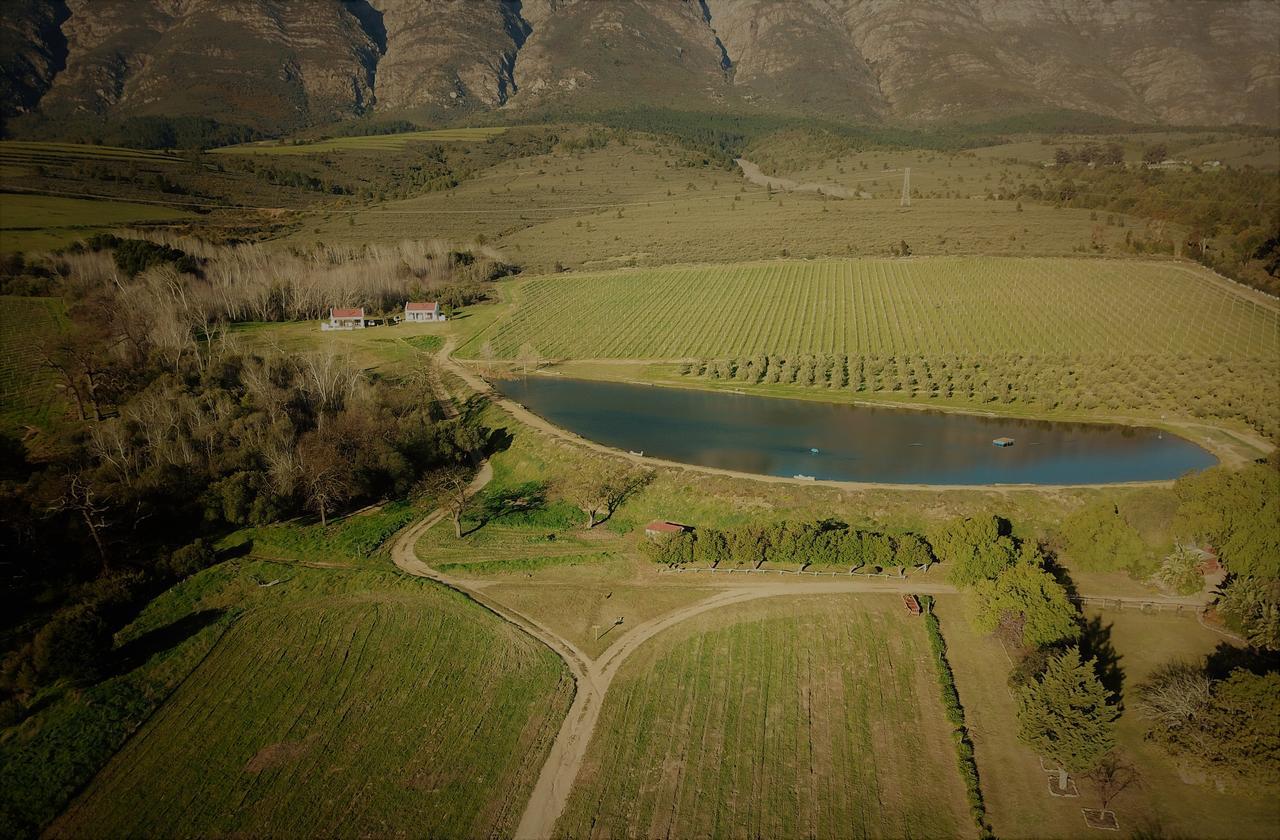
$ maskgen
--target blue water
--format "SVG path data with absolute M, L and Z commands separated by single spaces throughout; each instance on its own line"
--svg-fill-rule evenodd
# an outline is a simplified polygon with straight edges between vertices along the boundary
M 876 408 L 683 389 L 536 376 L 497 382 L 498 390 L 551 422 L 599 443 L 672 461 L 777 476 L 805 475 L 821 479 L 891 483 L 956 484 L 1087 484 L 1171 479 L 1218 463 L 1210 453 L 1185 439 L 1147 427 L 1010 419 L 922 410 Z M 991 440 L 1004 436 L 1016 439 L 1013 447 L 993 447 Z

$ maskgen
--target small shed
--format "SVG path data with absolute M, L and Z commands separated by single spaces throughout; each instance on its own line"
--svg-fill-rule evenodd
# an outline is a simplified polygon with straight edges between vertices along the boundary
M 1009 437 L 997 437 L 991 442 L 994 446 L 1003 448 L 1012 446 L 1014 443 L 1014 439 Z
M 361 329 L 365 327 L 365 314 L 363 308 L 330 308 L 330 319 L 326 322 L 322 322 L 322 330 L 344 330 Z
M 654 521 L 647 524 L 644 528 L 644 532 L 646 536 L 652 538 L 665 537 L 674 534 L 683 533 L 693 529 L 689 526 L 668 521 Z
M 909 613 L 914 616 L 921 615 L 922 609 L 918 598 L 912 594 L 904 594 L 903 597 L 904 606 Z

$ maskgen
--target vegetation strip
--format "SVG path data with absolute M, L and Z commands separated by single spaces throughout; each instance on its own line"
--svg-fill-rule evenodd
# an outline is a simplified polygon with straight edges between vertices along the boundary
M 995 838 L 988 820 L 972 743 L 965 722 L 965 717 L 946 652 L 946 643 L 941 631 L 940 622 L 932 608 L 934 600 L 931 596 L 922 596 L 920 600 L 924 609 L 924 617 L 947 718 L 953 727 L 952 734 L 961 775 L 965 783 L 970 811 L 982 838 Z

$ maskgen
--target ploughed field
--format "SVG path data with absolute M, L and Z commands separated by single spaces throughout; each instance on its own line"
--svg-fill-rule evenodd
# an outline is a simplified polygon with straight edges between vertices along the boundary
M 1164 262 L 1045 258 L 943 257 L 911 260 L 882 259 L 790 261 L 539 277 L 520 287 L 511 312 L 464 348 L 467 354 L 513 358 L 529 347 L 546 359 L 622 358 L 661 359 L 721 358 L 757 354 L 896 353 L 943 353 L 976 356 L 1009 353 L 1121 357 L 1132 353 L 1274 359 L 1280 351 L 1280 307 L 1189 266 Z
M 242 616 L 172 695 L 94 778 L 88 789 L 51 828 L 53 836 L 384 836 L 394 834 L 459 837 L 511 835 L 571 699 L 574 686 L 561 662 L 540 644 L 458 596 L 428 583 L 387 576 L 351 579 L 348 590 L 300 599 L 292 590 L 317 573 L 277 567 L 285 580 L 264 592 L 260 606 Z
M 967 836 L 972 830 L 922 621 L 907 615 L 898 596 L 837 596 L 775 599 L 715 610 L 675 626 L 650 640 L 627 661 L 606 696 L 596 732 L 556 834 L 575 837 L 749 836 L 754 837 L 846 837 Z

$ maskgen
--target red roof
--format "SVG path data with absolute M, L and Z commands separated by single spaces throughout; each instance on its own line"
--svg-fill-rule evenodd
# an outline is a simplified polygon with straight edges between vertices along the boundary
M 678 533 L 686 530 L 685 526 L 675 523 L 664 521 L 654 521 L 645 526 L 645 532 Z
M 331 308 L 331 318 L 364 318 L 364 308 Z
M 408 302 L 405 306 L 405 311 L 435 311 L 439 309 L 439 304 L 433 301 L 431 302 Z

